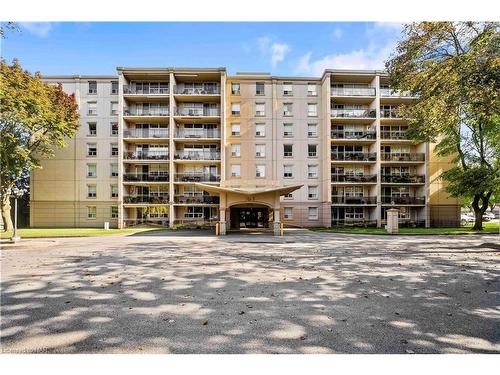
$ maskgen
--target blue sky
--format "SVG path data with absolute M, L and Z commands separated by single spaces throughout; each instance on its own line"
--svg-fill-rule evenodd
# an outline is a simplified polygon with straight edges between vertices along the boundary
M 31 71 L 39 71 L 46 75 L 61 74 L 114 74 L 116 66 L 137 66 L 226 67 L 231 75 L 239 71 L 268 72 L 278 75 L 293 75 L 320 76 L 324 68 L 343 69 L 382 69 L 384 61 L 393 50 L 401 31 L 401 25 L 393 23 L 336 22 L 328 23 L 284 23 L 204 23 L 188 22 L 184 23 L 98 22 L 73 22 L 69 23 L 20 23 L 20 32 L 8 32 L 7 38 L 2 41 L 2 57 L 9 61 L 18 57 L 23 67 Z

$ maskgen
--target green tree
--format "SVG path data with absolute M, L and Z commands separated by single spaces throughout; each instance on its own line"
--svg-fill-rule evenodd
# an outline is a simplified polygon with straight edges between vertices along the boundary
M 2 218 L 4 225 L 4 230 L 12 230 L 12 223 L 10 212 L 10 205 L 9 192 L 26 172 L 40 167 L 40 158 L 53 156 L 55 148 L 64 147 L 66 138 L 74 136 L 79 126 L 79 117 L 78 108 L 74 95 L 69 95 L 63 91 L 61 85 L 50 85 L 42 81 L 39 72 L 33 75 L 23 69 L 15 59 L 10 66 L 4 61 L 0 61 L 0 137 L 1 141 L 0 156 L 0 186 Z
M 444 172 L 441 176 L 448 183 L 447 190 L 453 196 L 470 199 L 475 213 L 474 229 L 482 230 L 482 216 L 488 207 L 491 196 L 500 184 L 500 81 L 500 45 L 499 24 L 491 22 L 478 23 L 472 22 L 422 22 L 405 25 L 402 40 L 398 43 L 396 51 L 386 64 L 393 89 L 407 91 L 418 97 L 414 102 L 400 106 L 399 112 L 409 120 L 409 134 L 417 142 L 436 142 L 436 155 L 441 156 L 453 156 L 456 166 Z

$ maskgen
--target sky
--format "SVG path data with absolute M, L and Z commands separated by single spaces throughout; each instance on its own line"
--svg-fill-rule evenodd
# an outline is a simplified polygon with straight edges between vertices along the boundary
M 367 22 L 333 22 L 329 23 L 283 22 L 257 22 L 253 23 L 203 22 L 63 22 L 57 23 L 40 22 L 36 23 L 19 23 L 18 31 L 6 31 L 6 38 L 1 41 L 1 55 L 9 62 L 16 57 L 23 67 L 32 72 L 39 71 L 45 75 L 97 74 L 101 75 L 116 74 L 116 66 L 155 67 L 226 67 L 230 75 L 239 72 L 267 72 L 277 75 L 320 76 L 324 69 L 383 69 L 384 62 L 394 49 L 401 34 L 402 25 L 397 23 Z

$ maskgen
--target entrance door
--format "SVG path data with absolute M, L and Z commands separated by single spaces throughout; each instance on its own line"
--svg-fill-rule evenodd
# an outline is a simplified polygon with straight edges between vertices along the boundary
M 269 228 L 269 209 L 266 207 L 250 207 L 246 208 L 231 208 L 231 229 L 257 228 Z

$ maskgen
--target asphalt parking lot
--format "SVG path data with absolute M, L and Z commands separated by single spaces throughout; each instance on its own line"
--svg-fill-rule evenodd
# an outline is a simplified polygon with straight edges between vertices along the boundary
M 1 253 L 1 308 L 1 350 L 7 353 L 500 353 L 500 292 L 499 275 L 500 245 L 498 236 L 391 236 L 319 233 L 302 230 L 290 230 L 283 239 L 261 234 L 232 235 L 217 238 L 205 232 L 122 235 L 88 238 L 26 240 L 16 246 L 4 246 Z

